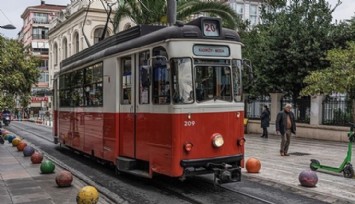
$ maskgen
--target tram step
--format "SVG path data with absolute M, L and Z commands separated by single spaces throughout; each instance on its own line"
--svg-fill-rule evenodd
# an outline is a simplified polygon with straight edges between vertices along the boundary
M 117 168 L 122 171 L 124 171 L 136 169 L 136 167 L 137 161 L 135 159 L 124 157 L 118 157 L 117 160 L 116 165 L 117 163 Z

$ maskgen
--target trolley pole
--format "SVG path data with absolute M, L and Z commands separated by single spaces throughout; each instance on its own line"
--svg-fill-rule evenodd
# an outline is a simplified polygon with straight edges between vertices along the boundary
M 167 2 L 168 12 L 167 16 L 168 18 L 168 22 L 169 26 L 171 26 L 175 24 L 176 20 L 176 12 L 177 14 L 176 7 L 176 0 L 168 0 Z

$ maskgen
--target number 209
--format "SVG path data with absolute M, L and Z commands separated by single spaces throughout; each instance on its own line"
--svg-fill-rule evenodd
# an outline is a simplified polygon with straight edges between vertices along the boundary
M 196 122 L 194 121 L 184 121 L 184 126 L 188 127 L 191 126 L 195 126 Z

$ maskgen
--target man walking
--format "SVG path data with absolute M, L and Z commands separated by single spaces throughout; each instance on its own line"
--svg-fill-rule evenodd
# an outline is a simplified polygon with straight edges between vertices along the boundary
M 276 134 L 280 133 L 281 135 L 280 155 L 283 156 L 289 156 L 288 151 L 290 143 L 291 135 L 292 133 L 296 135 L 296 127 L 295 123 L 294 114 L 291 112 L 292 106 L 291 104 L 286 104 L 283 111 L 279 112 L 276 119 Z

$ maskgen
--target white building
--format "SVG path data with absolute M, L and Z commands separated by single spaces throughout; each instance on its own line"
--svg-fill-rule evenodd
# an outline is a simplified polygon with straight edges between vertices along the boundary
M 260 9 L 262 2 L 262 0 L 229 0 L 225 2 L 228 2 L 230 6 L 243 20 L 247 20 L 250 21 L 251 26 L 257 25 L 260 21 Z
M 61 61 L 91 46 L 100 41 L 106 22 L 109 10 L 109 6 L 103 2 L 109 2 L 111 1 L 89 0 L 71 0 L 71 2 L 66 9 L 62 10 L 59 16 L 51 22 L 49 33 L 49 86 L 51 90 L 53 87 L 53 79 L 54 73 L 59 71 Z M 106 32 L 106 36 L 110 36 L 114 33 L 112 23 L 109 22 Z M 110 4 L 113 11 L 116 9 L 115 4 Z M 126 23 L 121 23 L 120 26 L 123 27 Z M 110 14 L 112 19 L 114 14 Z M 116 1 L 111 2 L 115 3 Z

